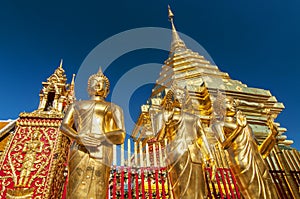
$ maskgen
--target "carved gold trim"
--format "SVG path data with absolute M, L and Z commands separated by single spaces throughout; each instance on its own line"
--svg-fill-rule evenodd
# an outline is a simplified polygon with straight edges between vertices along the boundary
M 59 127 L 61 122 L 62 118 L 51 118 L 43 119 L 27 117 L 22 117 L 17 121 L 17 125 L 22 126 L 30 126 L 47 127 L 52 127 L 56 128 Z
M 44 193 L 43 198 L 49 198 L 55 196 L 55 198 L 61 198 L 62 194 L 64 190 L 64 186 L 66 179 L 65 171 L 67 166 L 66 164 L 68 156 L 69 148 L 70 144 L 70 140 L 60 132 L 58 132 L 58 136 L 56 140 L 56 144 L 53 153 L 52 164 L 51 169 L 48 174 L 48 181 L 46 185 L 46 188 Z
M 22 112 L 19 116 L 25 118 L 39 118 L 43 119 L 48 118 L 55 119 L 59 118 L 62 119 L 63 117 L 63 113 L 59 112 L 43 111 L 35 111 L 31 113 Z
M 17 189 L 7 189 L 6 198 L 9 199 L 31 199 L 33 195 L 34 191 L 34 189 L 32 188 L 19 188 Z

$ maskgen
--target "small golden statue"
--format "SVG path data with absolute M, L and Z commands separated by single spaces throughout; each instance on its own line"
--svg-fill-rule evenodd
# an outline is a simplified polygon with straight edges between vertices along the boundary
M 271 198 L 274 199 L 278 198 L 267 167 L 265 164 L 254 136 L 251 128 L 247 123 L 245 115 L 240 111 L 235 110 L 237 105 L 233 98 L 226 97 L 219 93 L 217 98 L 213 105 L 214 111 L 214 120 L 212 124 L 212 129 L 223 149 L 227 150 L 230 166 L 236 178 L 238 186 L 244 198 L 251 198 L 255 199 L 262 198 L 267 199 Z M 266 139 L 272 140 L 273 136 L 270 136 Z M 264 147 L 264 152 L 267 152 L 266 148 Z
M 31 172 L 35 170 L 33 167 L 35 163 L 36 159 L 36 154 L 42 152 L 42 148 L 44 144 L 41 140 L 40 142 L 41 133 L 37 130 L 35 130 L 31 135 L 31 139 L 30 141 L 26 141 L 24 146 L 23 151 L 24 152 L 26 153 L 22 162 L 22 167 L 21 169 L 19 183 L 18 181 L 17 187 L 23 187 L 27 186 L 27 185 Z
M 100 69 L 98 73 L 91 76 L 88 81 L 88 92 L 91 98 L 91 100 L 77 101 L 69 106 L 61 126 L 61 131 L 63 133 L 74 141 L 71 147 L 69 162 L 69 180 L 67 190 L 67 198 L 74 199 L 92 198 L 96 199 L 104 199 L 106 198 L 109 181 L 109 175 L 112 162 L 112 146 L 115 144 L 123 144 L 125 137 L 125 132 L 123 116 L 123 112 L 121 108 L 112 103 L 105 101 L 105 97 L 108 95 L 110 84 L 108 78 L 104 75 Z
M 168 91 L 162 103 L 163 109 L 162 113 L 156 115 L 154 128 L 159 130 L 156 137 L 157 141 L 167 139 L 169 143 L 167 146 L 167 167 L 173 199 L 193 199 L 206 198 L 206 191 L 204 169 L 204 163 L 203 159 L 212 166 L 214 171 L 215 171 L 214 161 L 199 117 L 184 109 L 184 105 L 188 104 L 188 92 L 184 89 L 176 87 Z

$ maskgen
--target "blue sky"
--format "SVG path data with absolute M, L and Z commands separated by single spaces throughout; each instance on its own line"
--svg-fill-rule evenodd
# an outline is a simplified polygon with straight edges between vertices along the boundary
M 0 78 L 1 88 L 0 119 L 16 118 L 21 111 L 30 112 L 37 108 L 39 99 L 38 95 L 42 82 L 53 73 L 62 57 L 64 61 L 64 68 L 69 80 L 78 70 L 87 56 L 98 44 L 114 35 L 127 30 L 144 27 L 153 27 L 170 28 L 167 18 L 167 4 L 171 5 L 175 15 L 175 22 L 178 30 L 200 43 L 210 55 L 221 70 L 229 73 L 232 79 L 237 79 L 251 87 L 268 89 L 286 107 L 276 120 L 288 129 L 287 136 L 297 142 L 293 146 L 300 149 L 299 102 L 300 52 L 300 1 L 292 0 L 284 2 L 278 0 L 254 1 L 203 1 L 195 0 L 177 1 L 145 0 L 119 1 L 46 1 L 14 1 L 0 1 L 0 63 L 1 69 Z M 127 72 L 134 66 L 150 63 L 162 63 L 168 56 L 168 52 L 157 49 L 140 49 L 124 54 L 112 62 L 108 69 L 108 75 L 112 82 L 116 83 L 121 76 L 119 72 Z M 130 105 L 130 112 L 133 118 L 139 114 L 139 106 L 149 95 L 150 84 L 138 87 L 129 101 L 135 102 Z

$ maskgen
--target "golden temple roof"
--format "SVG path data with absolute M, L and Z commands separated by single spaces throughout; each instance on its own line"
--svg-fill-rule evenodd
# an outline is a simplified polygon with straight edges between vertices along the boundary
M 2 155 L 2 154 L 4 151 L 11 136 L 11 132 L 14 128 L 16 123 L 16 120 L 3 120 L 5 121 L 0 121 L 0 160 Z
M 4 127 L 10 122 L 7 121 L 0 121 L 0 130 Z

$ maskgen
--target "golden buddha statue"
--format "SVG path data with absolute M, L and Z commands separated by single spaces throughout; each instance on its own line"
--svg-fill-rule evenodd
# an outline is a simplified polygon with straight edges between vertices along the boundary
M 112 103 L 105 101 L 105 97 L 108 95 L 110 84 L 108 78 L 104 75 L 100 69 L 98 73 L 91 76 L 88 81 L 88 92 L 91 98 L 91 100 L 77 101 L 70 105 L 66 113 L 60 129 L 63 133 L 74 141 L 71 147 L 68 166 L 69 168 L 69 180 L 67 190 L 67 198 L 78 199 L 87 198 L 102 199 L 106 198 L 109 181 L 109 176 L 113 153 L 112 152 L 112 146 L 115 144 L 123 144 L 125 137 L 125 132 L 123 116 L 123 112 L 121 108 Z
M 168 175 L 173 199 L 195 199 L 206 198 L 207 192 L 205 182 L 204 163 L 208 163 L 215 168 L 213 158 L 199 117 L 184 109 L 184 105 L 188 104 L 188 92 L 184 89 L 177 87 L 175 87 L 167 93 L 162 103 L 163 108 L 162 113 L 156 115 L 155 120 L 154 129 L 158 130 L 156 138 L 158 142 L 166 138 L 168 140 L 167 151 L 167 163 Z
M 235 177 L 240 191 L 244 198 L 258 199 L 259 198 L 270 199 L 270 198 L 274 199 L 278 198 L 276 191 L 267 167 L 265 164 L 258 145 L 253 134 L 251 127 L 247 124 L 247 120 L 244 114 L 240 111 L 236 111 L 236 101 L 229 97 L 228 97 L 219 94 L 213 105 L 214 111 L 214 119 L 212 123 L 212 129 L 223 149 L 227 150 L 230 166 Z M 271 135 L 267 138 L 269 144 L 273 138 Z M 268 150 L 264 147 L 264 153 Z

